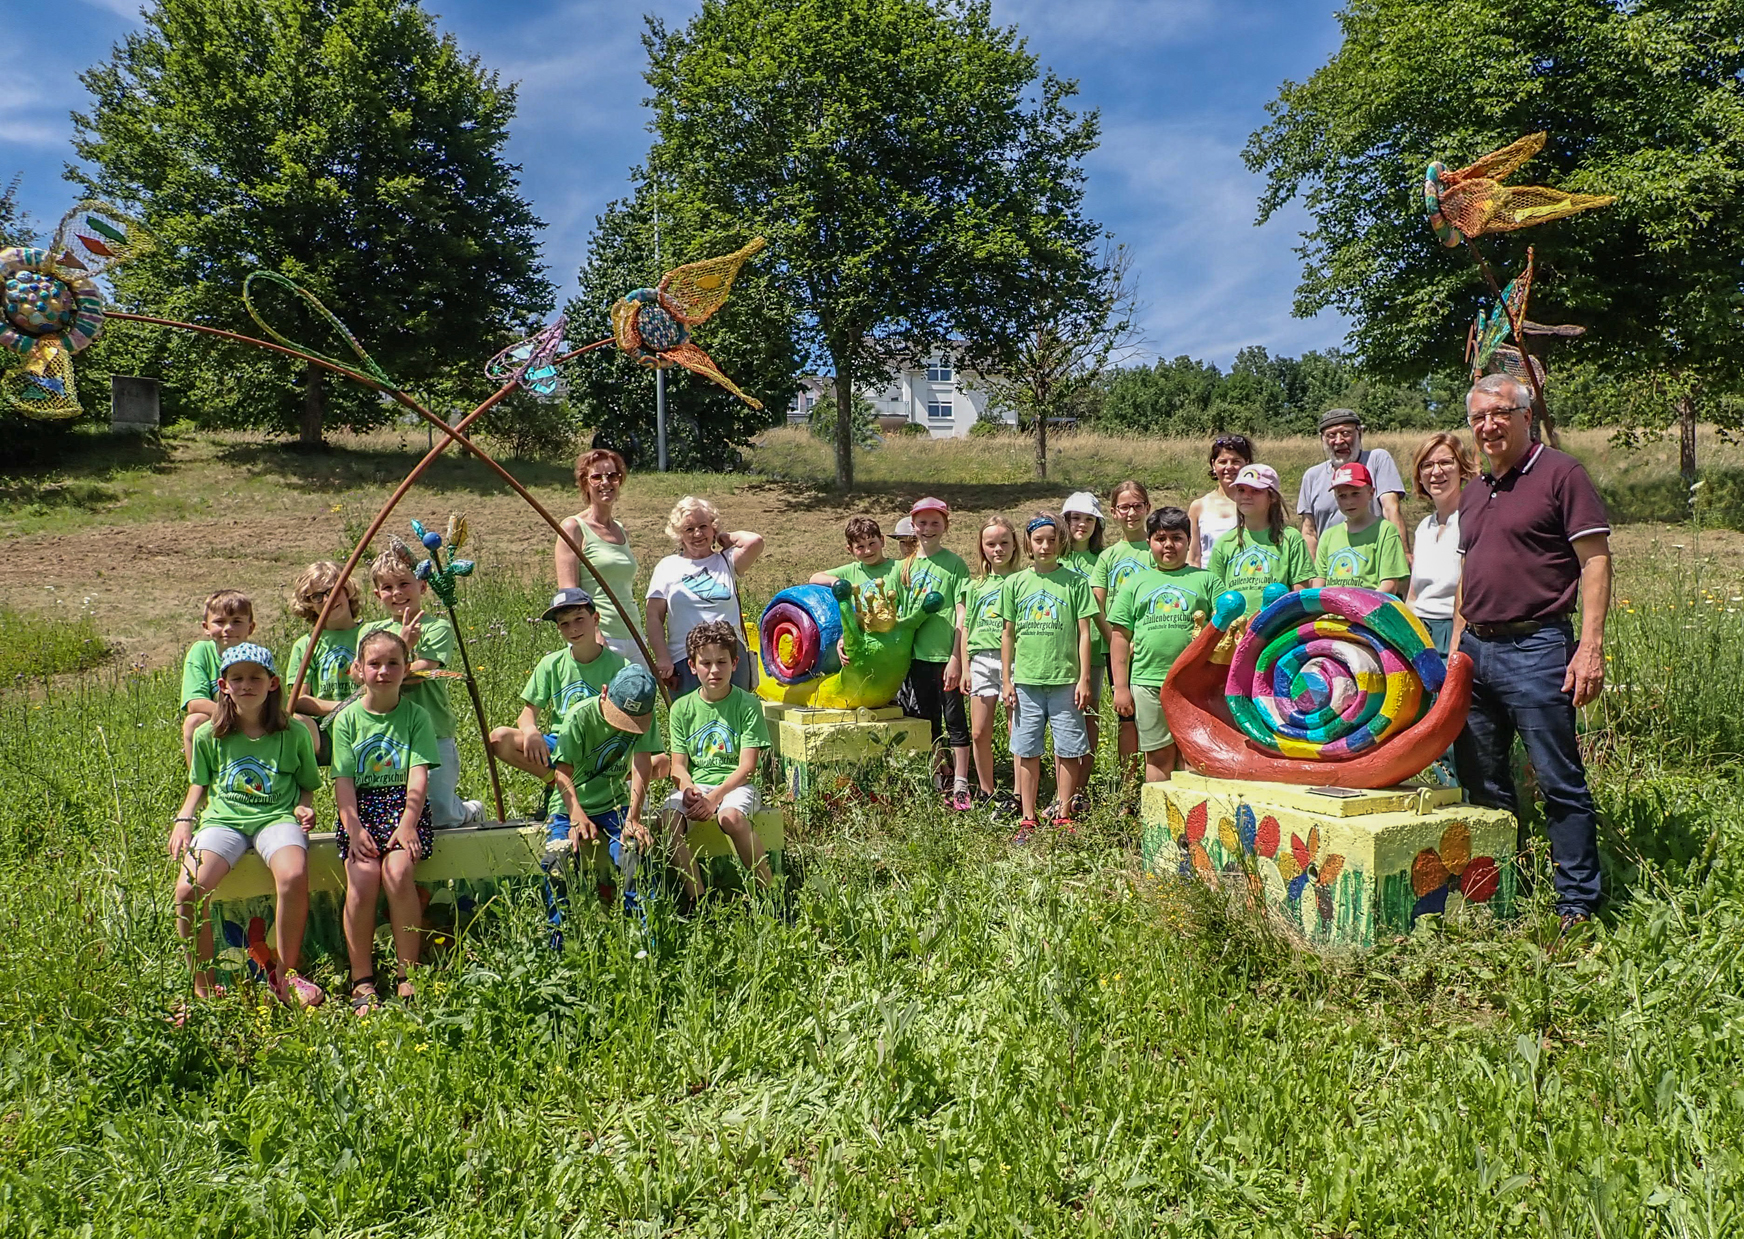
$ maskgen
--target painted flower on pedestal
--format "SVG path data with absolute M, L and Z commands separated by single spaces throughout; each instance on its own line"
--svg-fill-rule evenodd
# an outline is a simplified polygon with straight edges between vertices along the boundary
M 1208 823 L 1208 802 L 1200 802 L 1184 815 L 1171 799 L 1167 804 L 1167 818 L 1170 835 L 1181 852 L 1180 875 L 1186 877 L 1196 873 L 1207 880 L 1214 879 L 1216 871 L 1204 844 Z
M 1469 826 L 1457 821 L 1445 828 L 1438 849 L 1425 848 L 1414 858 L 1411 874 L 1413 892 L 1417 897 L 1412 912 L 1412 918 L 1428 913 L 1443 914 L 1455 910 L 1465 902 L 1486 903 L 1498 892 L 1501 876 L 1500 867 L 1494 856 L 1471 856 L 1472 841 Z

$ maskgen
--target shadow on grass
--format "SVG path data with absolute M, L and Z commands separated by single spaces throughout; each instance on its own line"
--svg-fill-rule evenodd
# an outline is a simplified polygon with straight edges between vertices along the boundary
M 1619 523 L 1659 522 L 1679 525 L 1690 519 L 1690 493 L 1677 472 L 1646 474 L 1639 471 L 1620 478 L 1610 478 L 1598 485 L 1613 521 Z M 1744 530 L 1744 466 L 1703 466 L 1699 501 L 1702 523 L 1706 526 Z
M 238 443 L 223 448 L 218 455 L 223 462 L 243 468 L 257 476 L 269 476 L 292 489 L 306 493 L 323 494 L 341 493 L 361 487 L 393 485 L 402 480 L 426 453 L 426 446 L 414 439 L 406 449 L 331 446 L 316 451 L 285 443 Z M 450 446 L 420 478 L 419 487 L 438 493 L 496 495 L 504 492 L 504 484 L 494 472 L 457 446 Z M 546 488 L 572 489 L 574 484 L 573 467 L 570 463 L 495 457 L 520 482 L 531 489 Z
M 876 513 L 905 511 L 916 500 L 926 495 L 943 499 L 953 510 L 998 511 L 1022 507 L 1057 508 L 1063 497 L 1064 486 L 1055 482 L 974 483 L 958 484 L 936 480 L 876 482 L 857 486 L 850 492 L 839 492 L 827 483 L 804 480 L 757 479 L 753 474 L 752 482 L 786 496 L 785 508 L 813 512 L 839 512 L 844 518 L 865 511 Z
M 9 440 L 0 461 L 0 507 L 19 509 L 34 507 L 97 510 L 122 500 L 122 493 L 110 484 L 124 473 L 164 473 L 171 469 L 169 449 L 155 436 L 109 434 L 99 429 L 82 427 L 50 434 L 32 433 L 40 428 L 32 427 L 18 441 Z

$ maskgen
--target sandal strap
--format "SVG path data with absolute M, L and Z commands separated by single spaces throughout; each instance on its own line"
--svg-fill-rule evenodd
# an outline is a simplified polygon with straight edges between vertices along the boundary
M 352 979 L 349 989 L 351 994 L 355 996 L 362 985 L 369 985 L 373 990 L 376 986 L 376 977 L 372 974 Z

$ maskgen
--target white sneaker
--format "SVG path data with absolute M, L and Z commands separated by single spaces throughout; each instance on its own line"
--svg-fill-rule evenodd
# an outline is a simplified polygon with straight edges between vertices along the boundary
M 461 800 L 463 811 L 461 826 L 477 826 L 484 820 L 484 809 L 483 802 L 476 800 Z

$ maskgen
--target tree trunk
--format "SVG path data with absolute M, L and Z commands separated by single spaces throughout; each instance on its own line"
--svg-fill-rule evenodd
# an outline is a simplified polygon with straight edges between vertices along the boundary
M 1680 470 L 1686 489 L 1695 483 L 1697 462 L 1696 453 L 1697 402 L 1692 392 L 1686 391 L 1678 397 L 1677 403 L 1680 431 Z
M 835 373 L 836 413 L 836 485 L 839 490 L 848 491 L 853 488 L 854 417 L 855 411 L 849 362 L 845 355 L 832 352 L 832 361 Z
M 1036 471 L 1038 480 L 1047 481 L 1047 407 L 1044 403 L 1037 411 L 1036 424 Z
M 320 367 L 310 363 L 305 367 L 305 389 L 299 440 L 301 446 L 309 448 L 323 447 L 324 399 L 324 373 Z

